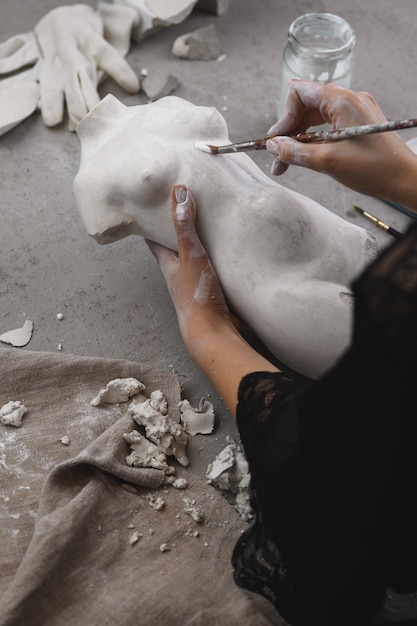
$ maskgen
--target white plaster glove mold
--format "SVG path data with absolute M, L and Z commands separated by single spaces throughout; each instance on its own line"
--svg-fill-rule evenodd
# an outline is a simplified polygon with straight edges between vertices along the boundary
M 140 21 L 137 27 L 133 29 L 132 36 L 134 41 L 138 42 L 164 28 L 182 22 L 189 16 L 198 0 L 114 0 L 114 4 L 130 7 L 134 9 L 140 17 Z
M 0 74 L 6 74 L 20 69 L 33 64 L 39 59 L 39 51 L 33 31 L 13 36 L 6 41 L 0 44 Z
M 74 130 L 76 125 L 100 100 L 97 89 L 100 82 L 107 75 L 111 77 L 124 89 L 130 93 L 136 93 L 139 89 L 139 79 L 124 57 L 128 50 L 132 28 L 138 24 L 140 19 L 136 12 L 126 7 L 108 7 L 100 2 L 98 10 L 82 4 L 60 7 L 51 11 L 37 23 L 32 34 L 30 33 L 13 37 L 0 46 L 0 73 L 8 73 L 19 70 L 27 69 L 28 64 L 35 63 L 30 77 L 39 83 L 40 98 L 38 107 L 41 111 L 43 120 L 46 126 L 55 126 L 63 121 L 66 106 L 69 119 L 69 130 Z

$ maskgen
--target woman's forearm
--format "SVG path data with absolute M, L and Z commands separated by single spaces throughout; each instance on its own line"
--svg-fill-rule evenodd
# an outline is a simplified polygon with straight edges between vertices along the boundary
M 213 320 L 213 324 L 207 325 L 203 328 L 199 326 L 199 332 L 190 334 L 185 343 L 187 350 L 194 362 L 210 381 L 217 391 L 234 417 L 236 416 L 236 411 L 238 388 L 241 380 L 246 374 L 256 371 L 280 371 L 274 365 L 251 347 L 228 320 Z

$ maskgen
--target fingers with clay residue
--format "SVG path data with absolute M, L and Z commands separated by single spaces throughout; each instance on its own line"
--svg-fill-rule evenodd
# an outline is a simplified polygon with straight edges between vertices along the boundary
M 190 224 L 194 224 L 195 212 L 195 204 L 194 199 L 189 189 L 184 185 L 175 185 L 172 191 L 172 215 L 175 227 L 183 222 L 189 222 Z
M 195 229 L 195 213 L 196 211 L 195 202 L 190 190 L 185 185 L 175 185 L 172 192 L 172 206 L 173 220 L 177 235 L 179 256 L 181 256 L 182 251 L 186 251 L 188 256 L 193 252 L 198 255 L 201 254 L 202 248 L 201 244 Z
M 310 146 L 307 145 L 292 139 L 280 137 L 269 139 L 267 145 L 269 151 L 273 155 L 278 158 L 281 163 L 292 164 L 307 167 L 311 167 L 310 159 L 311 155 Z

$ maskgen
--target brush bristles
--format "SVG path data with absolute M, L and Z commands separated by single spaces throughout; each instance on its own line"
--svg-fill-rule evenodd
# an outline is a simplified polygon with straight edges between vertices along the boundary
M 209 153 L 217 153 L 218 151 L 218 147 L 213 145 L 209 145 L 203 142 L 198 142 L 194 144 L 196 148 L 204 152 Z

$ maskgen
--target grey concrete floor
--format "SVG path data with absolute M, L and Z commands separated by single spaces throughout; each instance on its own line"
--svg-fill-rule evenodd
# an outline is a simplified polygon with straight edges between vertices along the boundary
M 35 114 L 0 139 L 0 185 L 1 199 L 0 222 L 0 333 L 22 326 L 27 317 L 34 321 L 33 337 L 24 350 L 56 351 L 62 343 L 63 353 L 134 360 L 162 368 L 173 368 L 178 375 L 186 398 L 197 404 L 202 397 L 212 400 L 216 413 L 216 428 L 213 435 L 196 437 L 190 447 L 191 466 L 203 475 L 208 464 L 226 444 L 226 435 L 236 436 L 235 426 L 221 399 L 188 357 L 178 332 L 175 314 L 158 268 L 142 238 L 131 237 L 107 246 L 100 246 L 87 236 L 76 209 L 72 187 L 79 163 L 79 143 L 76 134 L 70 133 L 65 125 L 51 129 L 44 127 L 39 113 Z M 372 91 L 388 118 L 397 119 L 417 116 L 416 32 L 417 24 L 417 3 L 413 0 L 367 2 L 363 0 L 231 0 L 228 12 L 220 18 L 197 10 L 182 24 L 162 31 L 139 44 L 133 44 L 128 59 L 134 69 L 163 67 L 176 76 L 180 83 L 174 94 L 198 104 L 214 106 L 223 112 L 233 140 L 263 136 L 275 120 L 282 65 L 282 54 L 289 24 L 300 14 L 313 11 L 328 11 L 345 17 L 355 29 L 357 39 L 352 89 Z M 282 184 L 308 195 L 348 220 L 359 222 L 363 219 L 352 211 L 351 204 L 356 203 L 384 218 L 401 231 L 410 219 L 380 202 L 360 196 L 322 175 L 292 167 L 280 180 Z M 65 3 L 54 0 L 0 0 L 0 41 L 30 30 L 50 10 Z M 225 58 L 221 61 L 189 61 L 175 58 L 170 51 L 176 37 L 213 22 L 222 42 Z M 124 104 L 142 104 L 147 102 L 145 94 L 128 95 L 109 79 L 101 86 L 101 96 L 112 91 Z M 259 166 L 268 174 L 271 160 L 265 152 L 252 155 Z M 369 224 L 365 224 L 384 244 L 390 237 Z M 410 138 L 417 134 L 406 130 L 403 137 Z M 56 320 L 59 312 L 64 314 L 64 321 Z M 89 0 L 85 3 L 96 7 L 96 2 Z
M 192 468 L 204 476 L 207 465 L 226 444 L 227 435 L 237 436 L 235 426 L 220 397 L 190 360 L 181 341 L 173 308 L 155 261 L 140 238 L 131 237 L 107 246 L 99 246 L 85 234 L 75 205 L 72 186 L 79 163 L 79 139 L 64 126 L 47 129 L 37 113 L 0 138 L 0 333 L 22 326 L 27 317 L 35 322 L 31 342 L 21 350 L 56 351 L 61 343 L 66 354 L 128 359 L 175 370 L 183 387 L 185 397 L 196 405 L 202 397 L 212 400 L 216 413 L 216 427 L 213 435 L 196 437 L 190 442 L 189 453 Z M 282 67 L 282 54 L 289 24 L 300 14 L 315 11 L 328 11 L 345 17 L 354 28 L 357 38 L 352 88 L 372 92 L 388 118 L 399 119 L 417 116 L 416 30 L 417 26 L 417 1 L 407 0 L 370 2 L 366 0 L 231 0 L 228 12 L 219 18 L 196 10 L 183 24 L 162 31 L 139 44 L 133 44 L 128 59 L 133 69 L 164 67 L 181 81 L 175 94 L 197 104 L 214 106 L 223 112 L 233 140 L 263 136 L 275 120 Z M 351 209 L 353 203 L 359 204 L 401 230 L 410 222 L 409 218 L 382 203 L 357 194 L 322 175 L 292 167 L 279 182 L 315 199 L 347 220 L 361 222 L 362 218 Z M 65 3 L 54 0 L 0 0 L 0 43 L 16 34 L 29 31 L 50 10 Z M 172 43 L 178 36 L 210 23 L 214 23 L 223 45 L 224 61 L 181 61 L 171 54 Z M 144 94 L 128 95 L 110 80 L 101 86 L 101 96 L 112 91 L 124 104 L 142 104 L 147 102 Z M 268 174 L 271 160 L 265 152 L 252 154 L 259 166 Z M 391 237 L 371 225 L 365 224 L 385 246 Z M 410 130 L 402 134 L 407 139 L 416 136 L 417 132 Z M 59 312 L 65 314 L 62 322 L 56 318 Z M 88 0 L 86 4 L 96 6 L 96 1 Z

